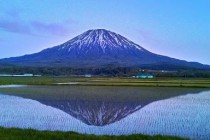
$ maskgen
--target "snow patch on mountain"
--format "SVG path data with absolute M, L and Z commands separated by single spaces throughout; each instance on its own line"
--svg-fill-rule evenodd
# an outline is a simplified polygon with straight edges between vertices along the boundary
M 89 30 L 78 36 L 72 39 L 61 45 L 62 46 L 58 48 L 58 50 L 67 49 L 69 53 L 72 49 L 78 48 L 79 49 L 85 49 L 83 48 L 91 49 L 95 46 L 99 46 L 104 53 L 105 53 L 108 48 L 112 50 L 113 48 L 124 49 L 135 49 L 143 51 L 143 48 L 136 44 L 124 37 L 120 35 L 110 31 L 108 31 L 104 29 L 99 29 L 95 30 Z

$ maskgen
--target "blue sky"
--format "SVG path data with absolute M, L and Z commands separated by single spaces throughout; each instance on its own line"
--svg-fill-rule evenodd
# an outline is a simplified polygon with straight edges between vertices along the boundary
M 133 41 L 152 52 L 190 61 L 196 61 L 210 65 L 210 1 L 208 0 L 0 0 L 0 58 L 17 56 L 34 53 L 46 48 L 52 47 L 60 44 L 90 29 L 96 29 L 101 28 L 113 31 L 120 34 Z

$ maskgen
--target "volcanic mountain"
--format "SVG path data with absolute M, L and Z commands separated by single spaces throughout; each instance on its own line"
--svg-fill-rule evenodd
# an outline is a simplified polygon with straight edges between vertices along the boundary
M 55 66 L 64 67 L 72 67 L 76 68 L 91 67 L 117 66 L 124 67 L 139 67 L 143 65 L 169 65 L 194 68 L 204 69 L 205 68 L 210 68 L 209 66 L 194 62 L 189 62 L 168 57 L 155 54 L 145 49 L 139 45 L 116 33 L 103 29 L 97 29 L 95 30 L 89 30 L 78 36 L 60 45 L 50 48 L 44 50 L 40 52 L 33 54 L 16 57 L 1 59 L 0 62 L 2 64 L 9 64 L 20 66 L 44 66 L 57 67 Z

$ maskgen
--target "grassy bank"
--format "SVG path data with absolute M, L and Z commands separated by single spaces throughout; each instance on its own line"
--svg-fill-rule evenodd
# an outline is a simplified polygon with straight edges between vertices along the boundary
M 118 140 L 182 140 L 182 138 L 175 137 L 169 136 L 159 136 L 161 135 L 153 136 L 141 135 L 141 134 L 125 136 L 99 136 L 93 135 L 81 134 L 73 132 L 68 132 L 50 131 L 38 131 L 30 129 L 26 129 L 8 128 L 0 128 L 0 139 L 3 140 L 111 140 L 109 139 Z
M 206 88 L 210 88 L 210 79 L 189 78 L 164 78 L 144 79 L 123 78 L 99 78 L 93 77 L 95 78 L 67 77 L 0 77 L 0 85 L 15 84 L 39 85 L 50 85 L 58 83 L 66 83 L 66 84 L 74 82 L 74 84 L 79 85 L 101 86 L 144 86 L 163 87 L 189 87 Z

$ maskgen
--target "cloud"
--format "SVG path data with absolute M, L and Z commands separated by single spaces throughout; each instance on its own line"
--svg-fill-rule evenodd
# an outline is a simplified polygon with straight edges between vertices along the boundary
M 14 19 L 15 18 L 16 19 L 20 18 L 20 11 L 17 9 L 11 9 L 7 11 L 6 10 L 5 15 L 8 17 L 10 17 Z
M 0 21 L 0 29 L 1 29 L 8 32 L 16 33 L 25 34 L 29 34 L 31 35 L 32 33 L 30 27 L 26 25 L 22 24 L 18 23 L 20 22 L 10 21 L 9 21 L 4 20 Z
M 4 17 L 0 17 L 0 30 L 13 33 L 30 35 L 41 36 L 51 35 L 56 36 L 64 36 L 69 34 L 71 30 L 70 30 L 68 26 L 76 24 L 76 21 L 69 19 L 65 21 L 58 23 L 48 23 L 40 21 L 35 20 L 31 21 L 24 21 L 21 17 L 20 10 L 16 9 L 11 9 L 3 13 Z
M 71 31 L 69 29 L 62 24 L 54 23 L 49 23 L 49 24 L 42 22 L 38 21 L 34 21 L 30 22 L 27 24 L 20 21 L 14 21 L 0 20 L 0 30 L 2 30 L 8 32 L 16 33 L 20 34 L 33 35 L 38 35 L 36 36 L 43 35 L 58 35 L 56 36 L 65 35 L 69 35 L 67 34 Z
M 138 31 L 139 36 L 143 39 L 147 39 L 151 37 L 152 35 L 152 33 L 148 31 L 141 29 L 136 30 Z
M 160 39 L 154 34 L 156 33 L 147 30 L 141 29 L 137 29 L 137 34 L 139 39 L 142 41 L 153 45 L 160 44 L 162 43 Z
M 55 35 L 67 35 L 69 33 L 69 29 L 66 29 L 68 28 L 64 26 L 64 25 L 56 23 L 49 23 L 49 24 L 38 21 L 34 21 L 32 22 L 31 23 L 31 27 L 37 32 L 46 34 Z

